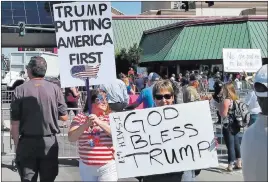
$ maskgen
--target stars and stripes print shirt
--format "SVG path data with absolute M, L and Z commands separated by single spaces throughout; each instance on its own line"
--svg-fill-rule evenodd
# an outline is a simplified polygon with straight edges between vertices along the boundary
M 101 166 L 106 164 L 112 160 L 114 159 L 113 154 L 114 151 L 112 147 L 112 138 L 105 133 L 102 129 L 95 125 L 92 129 L 90 128 L 87 130 L 79 137 L 78 142 L 79 149 L 78 150 L 80 158 L 83 163 L 87 165 L 94 165 Z M 79 113 L 78 115 L 73 118 L 70 128 L 83 125 L 86 121 L 87 116 L 83 113 Z M 101 120 L 109 123 L 109 116 L 99 116 L 100 121 Z

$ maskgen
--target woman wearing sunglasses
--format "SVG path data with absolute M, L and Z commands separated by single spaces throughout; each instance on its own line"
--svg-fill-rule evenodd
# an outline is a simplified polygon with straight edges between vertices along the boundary
M 174 91 L 172 85 L 172 83 L 168 80 L 163 80 L 156 82 L 156 83 L 153 88 L 153 96 L 156 108 L 157 107 L 169 105 L 172 105 L 174 102 Z M 165 174 L 154 175 L 148 176 L 143 177 L 143 182 L 158 182 L 166 181 L 170 182 L 189 181 L 194 181 L 195 176 L 194 171 L 186 171 L 182 172 L 178 172 Z
M 95 90 L 90 91 L 91 96 L 86 99 L 91 99 L 92 114 L 87 117 L 88 109 L 88 104 L 85 104 L 83 112 L 74 117 L 71 124 L 68 135 L 70 142 L 74 142 L 78 141 L 80 159 L 79 166 L 81 178 L 82 181 L 98 181 L 99 176 L 98 169 L 103 166 L 114 160 L 113 154 L 114 152 L 112 145 L 111 130 L 109 124 L 109 119 L 108 115 L 110 112 L 106 98 L 106 94 L 103 92 Z

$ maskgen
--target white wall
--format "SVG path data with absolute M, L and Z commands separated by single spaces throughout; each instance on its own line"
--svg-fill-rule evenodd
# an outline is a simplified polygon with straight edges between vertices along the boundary
M 141 13 L 145 12 L 146 11 L 152 10 L 167 9 L 171 9 L 173 4 L 171 1 L 162 1 L 158 2 L 154 1 L 142 1 L 141 4 Z
M 204 8 L 200 9 L 202 8 L 197 8 L 196 11 L 196 15 L 199 16 L 239 16 L 242 11 L 248 8 Z

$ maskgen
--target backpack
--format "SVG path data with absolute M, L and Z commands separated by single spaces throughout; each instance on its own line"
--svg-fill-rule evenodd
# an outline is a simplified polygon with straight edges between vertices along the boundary
M 243 128 L 247 126 L 250 120 L 250 114 L 249 112 L 246 104 L 240 101 L 241 102 L 234 101 L 233 104 L 232 111 L 232 115 L 231 113 L 234 122 L 241 128 Z

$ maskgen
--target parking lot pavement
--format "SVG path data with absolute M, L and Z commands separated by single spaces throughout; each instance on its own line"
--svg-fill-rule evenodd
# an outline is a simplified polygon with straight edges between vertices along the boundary
M 234 173 L 236 172 L 229 173 L 225 172 L 221 173 L 217 172 L 214 172 L 210 170 L 202 170 L 200 174 L 196 179 L 196 181 L 243 181 L 243 177 L 241 173 Z
M 69 181 L 67 182 L 81 181 L 80 178 L 79 170 L 78 165 L 78 161 L 76 160 L 70 160 L 63 159 L 59 160 L 59 174 L 56 179 L 56 181 Z M 213 170 L 207 169 L 209 170 L 202 170 L 200 174 L 196 179 L 196 181 L 243 181 L 243 177 L 241 173 L 234 172 L 230 173 L 224 172 L 217 172 Z M 19 175 L 17 171 L 12 171 L 12 167 L 10 163 L 12 159 L 13 158 L 9 156 L 6 156 L 2 157 L 2 181 L 20 181 Z

